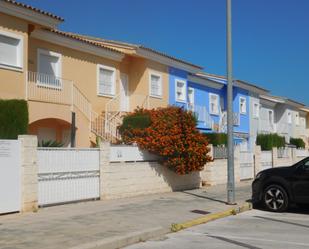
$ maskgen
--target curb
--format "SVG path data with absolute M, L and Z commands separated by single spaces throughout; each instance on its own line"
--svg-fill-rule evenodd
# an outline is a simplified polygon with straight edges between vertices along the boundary
M 167 234 L 171 232 L 177 232 L 181 230 L 205 223 L 232 215 L 236 215 L 238 214 L 252 209 L 252 204 L 247 202 L 244 204 L 234 208 L 229 209 L 225 211 L 207 215 L 199 218 L 182 223 L 172 224 L 170 228 L 156 227 L 149 229 L 137 232 L 130 233 L 126 235 L 122 236 L 116 236 L 84 244 L 77 246 L 72 247 L 69 249 L 115 249 L 120 248 L 151 239 L 160 237 Z
M 122 248 L 130 245 L 148 240 L 154 238 L 162 236 L 168 233 L 170 233 L 170 229 L 165 228 L 161 227 L 156 227 L 154 228 L 153 228 L 137 232 L 133 232 L 123 236 L 116 236 L 84 244 L 77 246 L 72 247 L 69 249 L 113 249 Z
M 243 212 L 248 211 L 252 209 L 252 204 L 248 202 L 246 202 L 246 203 L 242 205 L 235 208 L 228 209 L 228 210 L 212 214 L 199 218 L 182 223 L 178 223 L 174 224 L 171 225 L 171 231 L 173 232 L 177 232 L 184 229 L 192 227 L 198 225 L 202 224 L 232 215 L 236 215 Z

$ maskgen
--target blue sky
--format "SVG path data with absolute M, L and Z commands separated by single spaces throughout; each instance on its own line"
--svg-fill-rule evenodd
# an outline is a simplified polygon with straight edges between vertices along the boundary
M 205 67 L 206 72 L 225 75 L 226 71 L 225 63 L 225 26 L 225 0 L 100 0 L 21 0 L 21 1 L 54 13 L 65 18 L 65 22 L 60 26 L 62 30 L 81 33 L 111 39 L 141 44 L 148 46 Z M 233 20 L 234 78 L 245 80 L 270 90 L 275 95 L 285 96 L 302 102 L 309 105 L 309 83 L 307 75 L 309 71 L 309 0 L 233 0 Z

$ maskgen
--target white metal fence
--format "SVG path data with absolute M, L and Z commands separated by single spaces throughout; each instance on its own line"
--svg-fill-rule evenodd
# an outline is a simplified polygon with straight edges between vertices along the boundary
M 219 146 L 214 146 L 213 149 L 213 158 L 216 159 L 226 159 L 227 157 L 227 147 Z
M 260 158 L 261 166 L 261 170 L 266 170 L 264 169 L 272 168 L 273 166 L 272 155 L 272 151 L 262 151 L 261 154 L 261 160 Z
M 286 147 L 284 148 L 278 148 L 277 151 L 277 157 L 280 158 L 288 158 L 290 157 L 290 153 L 289 153 L 291 149 Z
M 82 200 L 99 198 L 100 194 L 99 153 L 98 149 L 53 148 L 38 148 L 38 179 L 39 183 L 38 198 L 38 202 L 40 206 Z
M 254 176 L 254 156 L 252 152 L 244 151 L 240 151 L 240 159 L 239 157 L 240 163 L 240 180 L 252 179 Z

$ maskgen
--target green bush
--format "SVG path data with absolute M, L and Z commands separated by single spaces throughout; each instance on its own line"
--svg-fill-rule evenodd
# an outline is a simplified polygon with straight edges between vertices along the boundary
M 50 140 L 46 141 L 42 140 L 41 142 L 38 142 L 38 147 L 63 147 L 64 145 L 64 143 L 53 140 Z
M 297 149 L 298 148 L 305 148 L 305 141 L 304 143 L 303 139 L 299 138 L 290 138 L 290 143 L 291 145 L 295 145 Z
M 119 126 L 119 130 L 120 134 L 123 134 L 124 131 L 126 131 L 134 129 L 144 129 L 150 126 L 151 122 L 150 116 L 144 113 L 140 110 L 136 110 L 138 111 L 134 113 L 128 115 L 123 118 L 123 122 L 121 126 Z
M 285 147 L 285 138 L 282 136 L 277 135 L 279 134 L 258 134 L 256 141 L 256 144 L 261 146 L 261 149 L 264 150 L 272 150 L 273 147 L 282 148 L 280 147 Z
M 27 134 L 29 118 L 28 120 L 28 108 L 26 100 L 18 100 L 14 99 L 12 100 L 0 100 L 0 139 L 17 139 L 18 135 Z
M 213 146 L 226 145 L 227 147 L 227 134 L 223 133 L 206 133 L 204 134 L 207 138 L 210 145 L 211 143 Z

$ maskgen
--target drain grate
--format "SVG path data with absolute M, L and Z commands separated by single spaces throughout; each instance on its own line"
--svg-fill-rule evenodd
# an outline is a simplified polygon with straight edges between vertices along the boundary
M 200 214 L 205 215 L 210 214 L 210 212 L 201 210 L 191 210 L 192 213 Z

